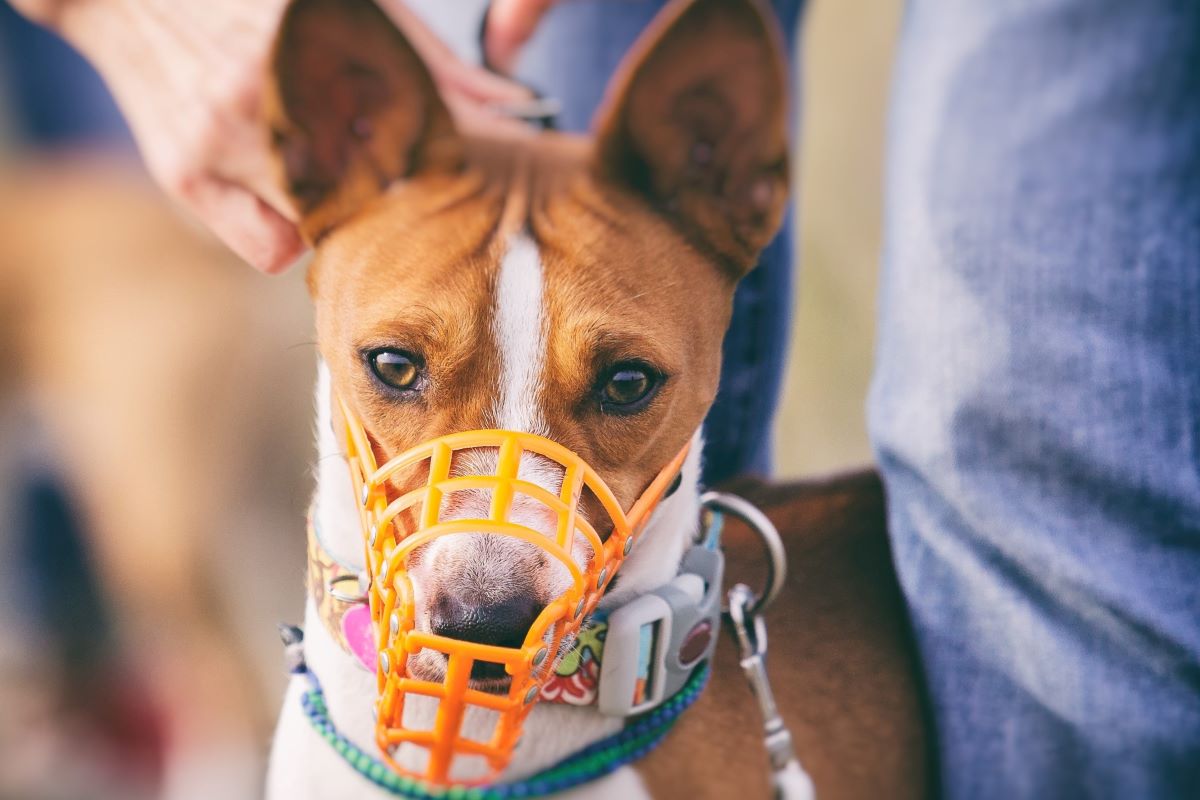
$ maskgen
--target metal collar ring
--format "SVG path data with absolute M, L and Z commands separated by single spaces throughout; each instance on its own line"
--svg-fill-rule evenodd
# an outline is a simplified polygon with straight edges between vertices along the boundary
M 744 522 L 757 535 L 767 552 L 767 580 L 762 592 L 756 596 L 753 604 L 748 610 L 751 616 L 760 615 L 779 595 L 787 576 L 787 562 L 783 543 L 775 526 L 763 512 L 748 501 L 736 495 L 715 491 L 709 491 L 701 495 L 700 501 L 703 507 L 727 514 Z

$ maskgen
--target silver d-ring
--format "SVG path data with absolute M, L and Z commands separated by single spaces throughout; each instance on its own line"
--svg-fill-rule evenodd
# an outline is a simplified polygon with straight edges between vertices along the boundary
M 710 491 L 700 496 L 701 505 L 732 516 L 746 523 L 762 542 L 768 554 L 768 572 L 766 585 L 749 610 L 754 615 L 761 614 L 779 595 L 787 576 L 786 554 L 782 540 L 775 526 L 763 512 L 744 498 L 724 492 Z
M 360 603 L 367 600 L 366 591 L 363 587 L 363 582 L 358 574 L 344 574 L 330 579 L 327 586 L 327 593 L 336 600 L 347 603 Z M 352 581 L 357 592 L 353 593 L 347 592 L 342 586 Z

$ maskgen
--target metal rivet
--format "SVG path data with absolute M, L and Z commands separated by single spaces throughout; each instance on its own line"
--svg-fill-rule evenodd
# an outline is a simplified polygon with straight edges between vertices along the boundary
M 597 587 L 602 588 L 605 584 L 607 580 L 608 574 L 608 570 L 605 566 L 600 572 L 597 578 Z
M 525 696 L 524 703 L 529 704 L 533 702 L 537 699 L 540 689 L 539 685 L 535 685 L 530 687 Z
M 390 661 L 387 652 L 381 651 L 379 655 L 379 662 L 381 670 L 385 675 L 390 674 Z
M 370 498 L 370 489 L 369 485 L 364 484 L 362 488 L 361 497 L 361 502 L 363 506 L 367 506 L 369 502 Z
M 623 550 L 623 555 L 628 556 L 632 549 L 634 544 L 634 540 L 632 535 L 626 539 Z
M 399 631 L 400 627 L 400 615 L 398 611 L 393 611 L 390 617 L 389 624 L 389 628 L 392 635 L 396 635 Z
M 536 667 L 541 665 L 546 659 L 548 655 L 548 649 L 545 646 L 537 651 L 533 659 L 533 665 Z
M 579 617 L 583 613 L 586 601 L 586 598 L 581 598 L 576 608 L 574 616 Z

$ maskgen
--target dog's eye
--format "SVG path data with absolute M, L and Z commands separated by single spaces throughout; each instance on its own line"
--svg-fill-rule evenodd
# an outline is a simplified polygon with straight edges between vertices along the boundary
M 372 371 L 378 379 L 391 388 L 402 391 L 414 391 L 419 389 L 423 373 L 420 363 L 416 357 L 401 350 L 391 349 L 375 350 L 369 354 L 369 361 Z
M 606 372 L 600 385 L 600 404 L 603 411 L 610 413 L 623 414 L 632 413 L 644 407 L 652 397 L 661 380 L 660 376 L 651 368 L 646 365 L 634 362 L 616 364 Z

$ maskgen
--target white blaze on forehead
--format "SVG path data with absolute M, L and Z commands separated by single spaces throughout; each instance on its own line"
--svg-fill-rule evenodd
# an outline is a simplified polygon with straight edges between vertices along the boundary
M 536 244 L 523 232 L 510 238 L 501 265 L 496 290 L 493 325 L 500 361 L 500 386 L 494 414 L 496 426 L 503 429 L 545 434 L 545 426 L 539 406 L 540 389 L 546 354 L 546 346 L 543 307 L 543 272 Z
M 492 322 L 499 355 L 499 390 L 493 410 L 494 425 L 502 429 L 549 435 L 541 405 L 543 375 L 546 360 L 547 334 L 544 310 L 544 273 L 536 243 L 523 232 L 510 237 L 500 268 L 495 296 Z M 521 458 L 517 477 L 540 486 L 553 494 L 559 494 L 564 467 L 540 456 L 526 452 Z M 511 511 L 511 521 L 527 525 L 547 535 L 553 535 L 556 525 L 555 515 L 540 503 L 519 495 Z M 475 454 L 476 467 L 483 474 L 494 474 L 497 454 L 493 451 Z M 464 465 L 469 473 L 471 459 L 464 459 Z

